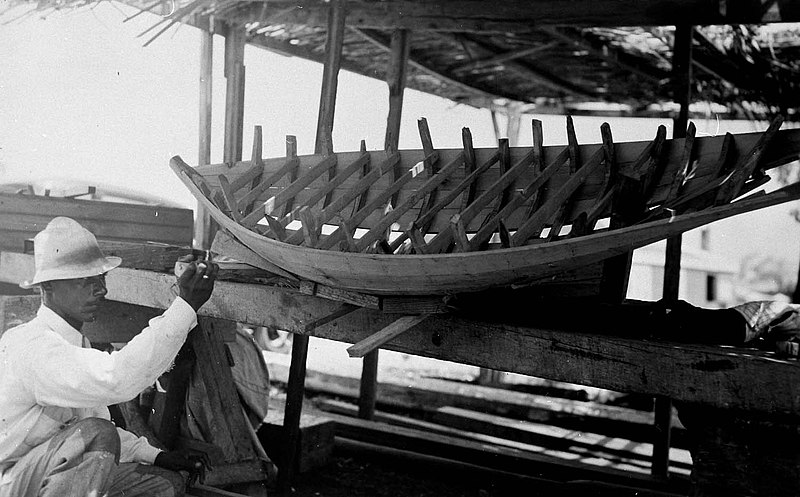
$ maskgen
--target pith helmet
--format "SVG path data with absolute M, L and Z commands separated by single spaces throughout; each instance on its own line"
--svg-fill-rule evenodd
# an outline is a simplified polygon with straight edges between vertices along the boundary
M 34 238 L 34 251 L 35 273 L 33 279 L 19 284 L 23 288 L 30 288 L 45 281 L 62 280 L 89 277 L 103 274 L 121 265 L 121 258 L 114 256 L 104 256 L 93 234 L 73 219 L 66 217 L 56 217 L 48 223 L 45 229 L 37 234 Z

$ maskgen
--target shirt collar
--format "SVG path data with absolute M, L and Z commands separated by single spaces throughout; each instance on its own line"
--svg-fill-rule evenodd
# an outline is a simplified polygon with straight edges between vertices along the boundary
M 80 347 L 83 345 L 83 335 L 60 316 L 48 307 L 42 304 L 37 313 L 37 319 L 71 344 Z

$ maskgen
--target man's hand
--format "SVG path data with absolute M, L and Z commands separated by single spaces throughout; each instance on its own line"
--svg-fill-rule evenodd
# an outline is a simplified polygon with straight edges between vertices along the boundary
M 178 275 L 177 283 L 179 296 L 193 307 L 192 308 L 196 311 L 209 299 L 213 291 L 214 283 L 218 270 L 218 266 L 210 261 L 196 261 L 193 256 L 186 256 L 180 258 L 178 262 L 183 266 L 182 273 Z
M 153 465 L 166 469 L 174 471 L 186 471 L 190 474 L 187 483 L 187 488 L 191 487 L 198 479 L 201 484 L 204 482 L 206 471 L 213 469 L 207 454 L 199 452 L 191 452 L 187 450 L 177 450 L 158 453 Z

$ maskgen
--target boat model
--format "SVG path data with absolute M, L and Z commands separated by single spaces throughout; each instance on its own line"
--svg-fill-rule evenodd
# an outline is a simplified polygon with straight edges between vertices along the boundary
M 800 130 L 779 130 L 783 120 L 777 117 L 765 132 L 700 137 L 691 123 L 683 139 L 666 139 L 666 127 L 660 126 L 653 141 L 614 143 L 609 125 L 601 126 L 602 144 L 578 144 L 571 118 L 567 118 L 567 146 L 545 146 L 541 122 L 532 120 L 533 147 L 508 147 L 508 140 L 500 140 L 497 148 L 473 148 L 469 130 L 464 127 L 462 149 L 434 149 L 425 120 L 419 120 L 422 150 L 367 151 L 362 141 L 361 151 L 297 156 L 295 139 L 288 136 L 286 157 L 266 159 L 261 158 L 261 130 L 256 126 L 252 160 L 191 167 L 176 155 L 169 165 L 220 227 L 213 250 L 286 277 L 341 290 L 379 296 L 423 296 L 452 295 L 500 288 L 554 284 L 570 278 L 596 282 L 597 269 L 607 259 L 727 217 L 800 198 L 800 186 L 794 184 L 770 193 L 755 191 L 769 180 L 766 170 L 797 160 L 800 150 Z

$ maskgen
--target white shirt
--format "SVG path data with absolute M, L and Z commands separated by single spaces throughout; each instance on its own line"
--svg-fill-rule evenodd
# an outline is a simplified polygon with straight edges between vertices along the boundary
M 131 400 L 167 370 L 191 329 L 197 324 L 196 312 L 182 298 L 177 298 L 162 315 L 150 320 L 149 325 L 123 348 L 110 354 L 83 346 L 83 335 L 50 309 L 42 305 L 34 319 L 29 322 L 8 330 L 0 338 L 0 474 L 36 446 L 46 441 L 74 421 L 89 417 L 111 419 L 107 406 Z M 118 428 L 121 441 L 120 462 L 136 462 L 152 464 L 160 450 L 151 446 L 145 439 Z

